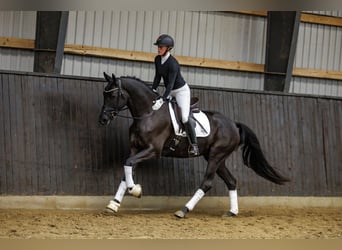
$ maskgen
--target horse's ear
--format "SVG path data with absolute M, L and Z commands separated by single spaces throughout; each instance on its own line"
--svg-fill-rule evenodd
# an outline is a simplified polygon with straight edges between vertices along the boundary
M 113 82 L 116 82 L 116 78 L 114 74 L 112 72 L 112 76 Z
M 107 84 L 105 88 L 106 92 L 107 91 L 111 89 L 113 84 L 113 80 L 109 75 L 104 72 L 103 71 L 104 76 L 105 80 L 106 78 Z
M 104 72 L 103 71 L 104 77 L 105 78 L 107 82 L 111 82 L 112 80 L 112 79 L 109 75 Z

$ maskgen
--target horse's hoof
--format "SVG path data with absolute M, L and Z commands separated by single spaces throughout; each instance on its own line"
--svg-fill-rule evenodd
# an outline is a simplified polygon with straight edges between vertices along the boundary
M 106 207 L 103 211 L 103 214 L 106 215 L 110 215 L 117 214 L 117 212 L 115 212 L 115 211 L 111 209 Z
M 131 188 L 130 188 L 128 192 L 133 196 L 139 198 L 141 198 L 142 194 L 142 188 L 140 184 L 137 184 L 135 185 Z
M 109 204 L 106 206 L 105 211 L 107 213 L 117 213 L 120 206 L 120 203 L 116 202 L 117 201 L 110 200 Z
M 179 210 L 175 212 L 174 215 L 178 218 L 184 218 L 185 217 L 185 213 L 181 210 Z
M 236 214 L 235 214 L 229 211 L 229 212 L 226 213 L 221 216 L 223 217 L 235 217 L 238 215 Z

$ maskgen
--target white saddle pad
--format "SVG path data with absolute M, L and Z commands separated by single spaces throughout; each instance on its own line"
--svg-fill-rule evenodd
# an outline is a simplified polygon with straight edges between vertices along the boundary
M 205 137 L 209 135 L 210 133 L 210 124 L 207 115 L 201 111 L 197 113 L 193 113 L 194 116 L 197 121 L 196 120 L 196 125 L 195 129 L 196 137 Z M 173 107 L 172 106 L 170 102 L 169 104 L 169 111 L 175 133 L 176 135 L 186 137 L 186 132 L 181 128 L 176 120 L 176 119 Z

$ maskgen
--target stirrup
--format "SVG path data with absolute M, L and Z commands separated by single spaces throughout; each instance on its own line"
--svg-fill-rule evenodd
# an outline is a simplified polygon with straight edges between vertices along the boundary
M 190 156 L 198 156 L 199 154 L 199 149 L 197 144 L 190 144 L 189 148 L 188 153 Z

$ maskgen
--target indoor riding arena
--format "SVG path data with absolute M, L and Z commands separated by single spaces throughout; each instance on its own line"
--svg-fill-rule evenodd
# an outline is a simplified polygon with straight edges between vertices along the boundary
M 342 239 L 342 11 L 116 11 L 0 11 L 0 239 Z M 142 186 L 142 195 L 139 199 L 126 192 L 118 211 L 109 213 L 106 207 L 116 194 L 124 174 L 124 164 L 130 153 L 129 128 L 135 121 L 128 109 L 124 109 L 106 126 L 99 125 L 99 117 L 104 101 L 105 80 L 102 74 L 136 77 L 151 86 L 155 72 L 154 61 L 157 51 L 153 44 L 160 34 L 170 34 L 176 41 L 171 53 L 179 62 L 183 76 L 191 88 L 191 95 L 198 98 L 199 110 L 219 112 L 233 121 L 247 125 L 254 132 L 260 143 L 264 155 L 271 167 L 290 181 L 280 185 L 268 181 L 244 164 L 245 154 L 241 145 L 225 161 L 225 166 L 237 181 L 238 215 L 230 216 L 230 192 L 218 173 L 213 179 L 211 188 L 192 210 L 183 218 L 174 217 L 175 212 L 183 208 L 199 188 L 206 175 L 207 163 L 204 156 L 189 158 L 159 157 L 138 163 L 134 169 L 134 180 Z

